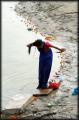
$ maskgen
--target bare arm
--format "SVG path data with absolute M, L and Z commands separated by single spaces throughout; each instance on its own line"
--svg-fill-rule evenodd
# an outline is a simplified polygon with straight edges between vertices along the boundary
M 52 45 L 52 47 L 60 51 L 61 52 L 63 52 L 67 49 L 63 48 L 60 48 L 54 45 Z
M 52 47 L 61 51 L 62 50 L 58 47 L 54 45 L 52 45 Z
M 60 51 L 61 52 L 63 52 L 67 49 L 63 48 L 60 48 L 56 46 L 51 44 L 52 43 L 46 42 L 46 45 L 49 47 L 55 48 L 56 49 Z

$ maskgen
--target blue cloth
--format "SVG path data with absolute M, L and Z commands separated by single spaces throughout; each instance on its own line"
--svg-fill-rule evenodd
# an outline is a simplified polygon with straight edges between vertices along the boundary
M 72 95 L 78 95 L 79 93 L 79 88 L 77 87 L 76 89 L 75 87 L 72 93 Z
M 39 78 L 39 83 L 38 87 L 41 88 L 46 88 L 47 86 L 48 81 L 51 69 L 52 65 L 53 53 L 50 47 L 46 53 L 43 48 L 41 49 L 39 49 L 40 54 L 39 59 L 39 75 L 38 80 Z

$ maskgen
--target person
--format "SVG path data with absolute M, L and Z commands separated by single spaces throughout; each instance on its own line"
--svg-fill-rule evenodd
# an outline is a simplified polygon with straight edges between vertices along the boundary
M 39 58 L 39 72 L 38 77 L 39 83 L 37 89 L 44 89 L 48 88 L 48 81 L 51 70 L 53 58 L 53 53 L 51 47 L 52 47 L 59 50 L 60 52 L 64 52 L 66 50 L 64 48 L 60 48 L 55 46 L 55 45 L 50 44 L 49 42 L 43 41 L 40 39 L 38 39 L 33 42 L 28 44 L 28 46 L 27 44 L 29 55 L 31 51 L 31 47 L 34 46 L 37 48 L 40 53 Z

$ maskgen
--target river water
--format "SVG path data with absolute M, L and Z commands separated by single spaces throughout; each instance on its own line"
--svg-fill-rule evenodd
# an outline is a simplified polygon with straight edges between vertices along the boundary
M 44 39 L 44 38 L 41 34 L 37 34 L 31 31 L 29 32 L 27 29 L 27 28 L 23 22 L 20 21 L 24 19 L 20 17 L 15 13 L 14 8 L 15 4 L 17 4 L 17 2 L 3 2 L 1 3 L 2 5 L 2 109 L 6 107 L 5 106 L 11 98 L 13 96 L 17 94 L 31 93 L 33 89 L 34 89 L 37 87 L 38 81 L 38 59 L 39 55 L 38 51 L 34 48 L 32 48 L 31 56 L 30 54 L 29 56 L 27 50 L 26 46 L 29 42 L 33 41 L 38 38 L 40 38 Z M 60 61 L 56 53 L 54 51 L 54 55 L 53 66 L 51 72 L 51 76 L 57 71 L 60 66 Z

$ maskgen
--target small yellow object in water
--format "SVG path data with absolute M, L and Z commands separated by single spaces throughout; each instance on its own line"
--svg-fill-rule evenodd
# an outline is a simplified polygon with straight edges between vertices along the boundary
M 61 64 L 64 62 L 60 61 L 60 65 Z
M 53 36 L 49 36 L 45 37 L 45 40 L 54 40 L 56 38 Z

